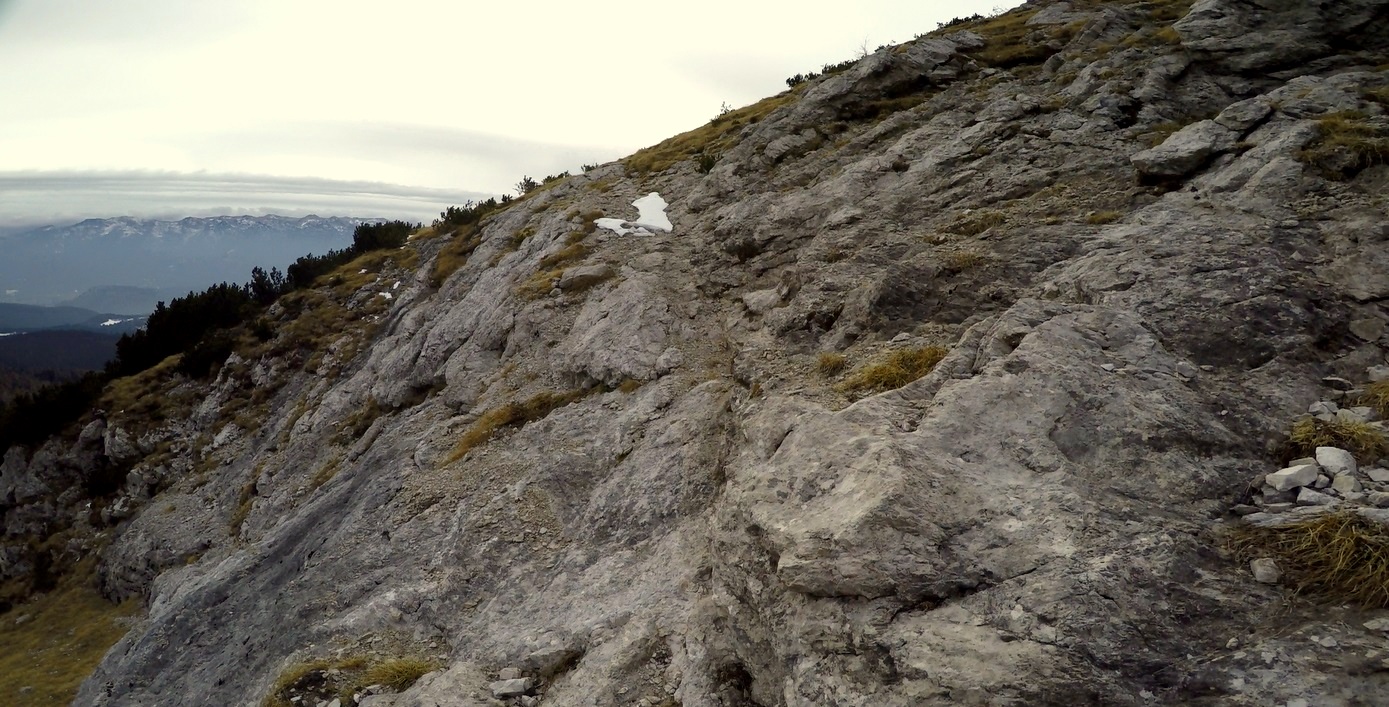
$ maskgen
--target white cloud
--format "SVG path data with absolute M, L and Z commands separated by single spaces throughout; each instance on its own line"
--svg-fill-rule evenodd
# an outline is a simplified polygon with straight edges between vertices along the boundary
M 234 3 L 140 0 L 96 4 L 87 0 L 17 0 L 0 21 L 0 170 L 241 172 L 423 185 L 432 188 L 494 192 L 508 190 L 522 174 L 540 175 L 616 158 L 709 120 L 724 102 L 738 106 L 781 91 L 784 77 L 854 56 L 859 47 L 906 40 L 950 17 L 990 11 L 994 2 L 874 0 L 851 3 L 715 0 L 696 5 L 610 0 L 534 0 L 521 6 L 417 0 L 241 0 Z M 594 96 L 628 96 L 627 108 L 611 111 Z

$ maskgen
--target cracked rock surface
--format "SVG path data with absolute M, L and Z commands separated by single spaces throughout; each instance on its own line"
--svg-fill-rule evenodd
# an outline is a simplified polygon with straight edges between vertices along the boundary
M 1291 421 L 1326 396 L 1324 376 L 1360 382 L 1386 362 L 1383 334 L 1389 169 L 1380 164 L 1334 181 L 1301 160 L 1329 112 L 1383 115 L 1385 2 L 1355 1 L 1353 10 L 1310 10 L 1306 3 L 1199 0 L 1174 25 L 1178 43 L 1152 38 L 1173 24 L 1135 3 L 1028 2 L 1036 65 L 989 66 L 985 27 L 924 38 L 793 90 L 767 115 L 739 126 L 709 167 L 693 155 L 657 172 L 611 163 L 541 190 L 486 218 L 468 262 L 435 287 L 430 269 L 451 236 L 416 239 L 419 257 L 358 352 L 332 376 L 270 359 L 244 363 L 279 386 L 263 420 L 243 427 L 213 413 L 249 390 L 227 368 L 206 392 L 205 414 L 161 427 L 180 449 L 205 448 L 206 465 L 175 461 L 123 485 L 129 517 L 113 518 L 99 573 L 109 596 L 147 596 L 149 612 L 83 685 L 77 705 L 183 705 L 195 696 L 228 695 L 227 704 L 258 704 L 289 665 L 382 638 L 436 655 L 442 667 L 402 693 L 370 695 L 372 707 L 515 704 L 721 707 L 813 705 L 1280 704 L 1356 705 L 1389 702 L 1389 667 L 1376 612 L 1311 606 L 1222 552 L 1219 535 L 1243 493 L 1281 467 L 1276 451 Z M 64 459 L 135 455 L 142 442 L 101 428 L 26 455 L 11 451 L 0 470 L 5 530 L 12 538 L 56 520 Z M 949 350 L 932 372 L 892 391 L 850 398 L 840 382 L 884 353 L 932 344 Z M 655 190 L 667 201 L 674 232 L 623 236 L 589 225 Z M 1380 480 L 1363 473 L 1317 490 L 1307 472 L 1283 485 L 1332 497 L 1379 490 Z M 464 448 L 457 443 L 502 407 L 540 409 Z M 553 266 L 578 231 L 584 253 Z M 845 373 L 816 365 L 828 353 L 846 356 Z

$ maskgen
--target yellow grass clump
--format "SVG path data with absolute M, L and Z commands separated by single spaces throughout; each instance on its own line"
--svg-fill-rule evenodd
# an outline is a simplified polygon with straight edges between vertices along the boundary
M 1361 399 L 1361 403 L 1375 409 L 1382 418 L 1389 419 L 1389 379 L 1368 384 Z
M 136 600 L 115 606 L 102 598 L 87 578 L 71 578 L 67 585 L 0 614 L 0 695 L 4 695 L 4 704 L 16 707 L 35 707 L 71 704 L 82 681 L 91 674 L 103 656 L 127 631 L 126 621 L 139 612 Z
M 836 375 L 843 371 L 846 365 L 847 359 L 845 355 L 834 352 L 825 352 L 818 355 L 816 362 L 816 369 L 819 373 L 828 377 Z
M 935 346 L 894 350 L 880 359 L 853 372 L 839 387 L 842 392 L 852 395 L 865 395 L 899 388 L 928 374 L 945 356 L 948 350 Z
M 1288 458 L 1314 455 L 1316 447 L 1325 446 L 1337 447 L 1349 450 L 1359 461 L 1372 462 L 1389 453 L 1389 442 L 1379 429 L 1367 423 L 1341 420 L 1326 421 L 1315 418 L 1305 418 L 1295 423 L 1289 435 Z
M 552 411 L 596 392 L 598 387 L 586 390 L 578 389 L 561 393 L 543 392 L 521 402 L 510 402 L 484 412 L 463 435 L 454 446 L 444 464 L 451 464 L 461 459 L 471 450 L 487 442 L 499 431 L 511 427 L 518 427 L 526 423 L 544 418 Z
M 1365 518 L 1353 512 L 1338 512 L 1287 526 L 1272 528 L 1241 528 L 1232 535 L 1230 543 L 1237 557 L 1244 562 L 1263 557 L 1270 557 L 1276 561 L 1286 581 L 1299 592 L 1337 604 L 1351 602 L 1370 608 L 1389 608 L 1389 526 Z

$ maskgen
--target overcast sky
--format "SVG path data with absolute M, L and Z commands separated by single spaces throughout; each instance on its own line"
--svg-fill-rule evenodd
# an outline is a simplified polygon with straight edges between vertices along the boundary
M 857 55 L 860 47 L 905 41 L 946 19 L 1020 4 L 1015 0 L 859 0 L 855 2 L 711 0 L 681 4 L 621 0 L 498 2 L 307 0 L 0 0 L 0 226 L 115 215 L 176 216 L 230 213 L 373 215 L 427 220 L 451 202 L 510 191 L 521 175 L 540 177 L 591 162 L 606 162 L 708 121 L 724 103 L 739 107 L 785 89 L 785 77 Z

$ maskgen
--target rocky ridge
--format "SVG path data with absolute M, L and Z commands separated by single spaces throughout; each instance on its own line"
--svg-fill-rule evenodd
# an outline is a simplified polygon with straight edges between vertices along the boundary
M 1380 467 L 1330 450 L 1277 472 L 1290 423 L 1300 414 L 1368 417 L 1349 396 L 1325 393 L 1328 375 L 1357 386 L 1386 361 L 1386 167 L 1335 136 L 1383 139 L 1389 3 L 1363 0 L 1324 7 L 1277 0 L 1180 2 L 1038 2 L 896 46 L 628 159 L 546 186 L 458 234 L 422 234 L 402 257 L 368 267 L 359 286 L 334 290 L 359 324 L 319 348 L 232 359 L 210 386 L 166 378 L 169 390 L 195 401 L 189 414 L 159 421 L 114 409 L 70 440 L 6 453 L 0 487 L 7 541 L 64 531 L 70 553 L 101 552 L 99 578 L 108 597 L 146 597 L 149 612 L 83 685 L 77 705 L 275 704 L 278 680 L 312 661 L 418 654 L 442 665 L 402 691 L 345 697 L 375 707 L 455 705 L 685 705 L 1375 704 L 1389 698 L 1383 610 L 1318 606 L 1271 582 L 1276 567 L 1240 563 L 1222 549 L 1222 530 L 1258 516 L 1295 516 L 1302 491 L 1374 507 Z M 949 353 L 923 378 L 859 399 L 841 383 L 888 352 L 946 347 Z M 668 202 L 673 232 L 622 236 L 592 227 L 596 217 L 631 218 L 631 201 L 655 190 Z M 125 473 L 93 514 L 78 482 L 93 468 Z M 26 557 L 10 542 L 0 572 L 22 576 Z M 822 354 L 846 356 L 847 373 L 819 363 Z M 284 326 L 314 314 L 278 309 Z

